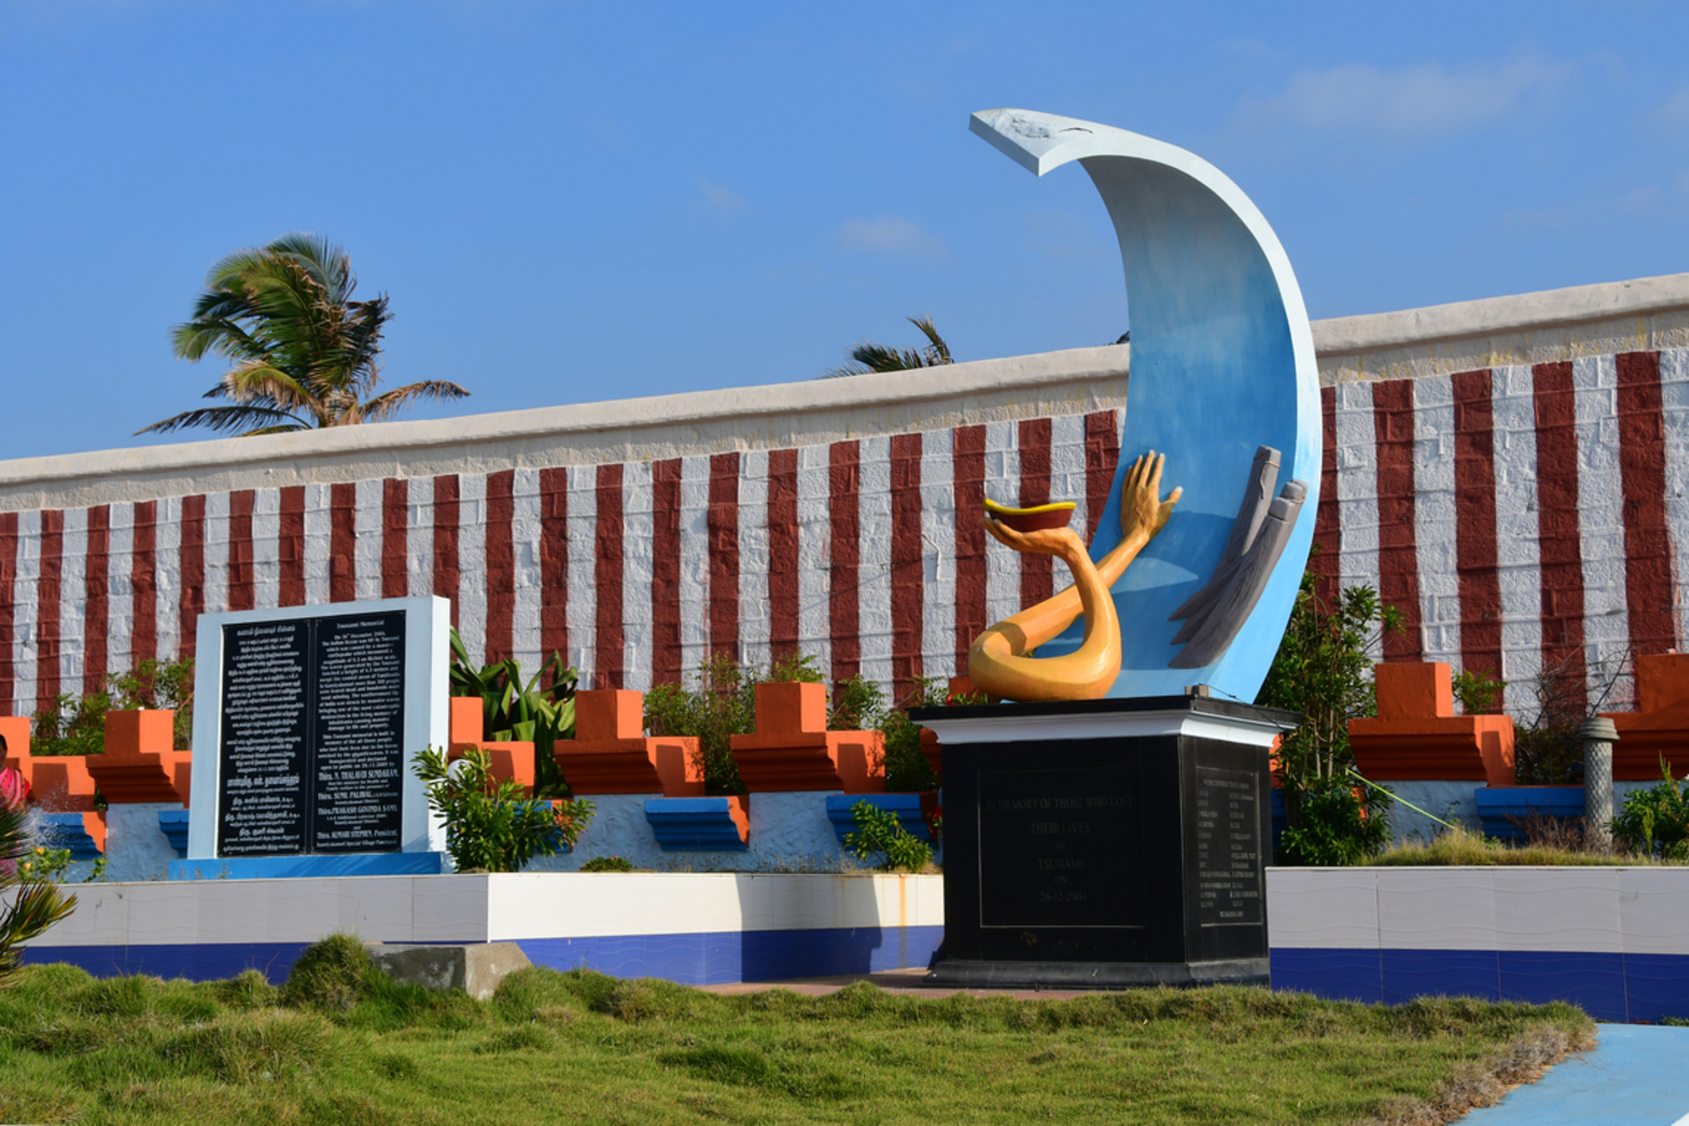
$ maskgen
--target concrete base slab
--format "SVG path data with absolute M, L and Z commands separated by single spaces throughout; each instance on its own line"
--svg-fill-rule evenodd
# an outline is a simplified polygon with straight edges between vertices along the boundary
M 439 991 L 462 989 L 477 1000 L 486 1000 L 492 996 L 507 975 L 532 964 L 519 945 L 511 941 L 468 944 L 368 944 L 374 964 L 397 980 Z
M 948 959 L 936 963 L 923 980 L 925 985 L 971 989 L 1033 989 L 1114 990 L 1159 986 L 1195 986 L 1219 984 L 1268 985 L 1269 976 L 1268 960 L 1261 957 L 1190 963 L 1019 962 Z

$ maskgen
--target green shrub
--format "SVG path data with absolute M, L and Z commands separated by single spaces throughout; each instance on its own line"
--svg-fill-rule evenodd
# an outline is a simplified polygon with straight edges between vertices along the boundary
M 599 856 L 591 859 L 582 864 L 580 871 L 593 873 L 608 872 L 626 873 L 636 871 L 631 861 L 619 856 Z
M 104 728 L 106 713 L 113 710 L 156 709 L 174 710 L 173 733 L 176 748 L 191 746 L 194 679 L 194 659 L 166 662 L 148 658 L 127 672 L 108 675 L 105 688 L 82 696 L 58 694 L 52 707 L 32 713 L 31 752 L 41 756 L 68 756 L 98 754 L 104 751 Z
M 1295 866 L 1340 866 L 1357 864 L 1382 852 L 1391 840 L 1386 813 L 1389 801 L 1387 795 L 1371 787 L 1363 787 L 1361 796 L 1348 781 L 1341 779 L 1324 786 L 1305 788 L 1301 794 L 1301 823 L 1284 830 L 1278 848 L 1278 863 Z
M 698 739 L 698 763 L 704 776 L 704 794 L 714 796 L 743 795 L 746 791 L 731 753 L 731 736 L 753 733 L 755 722 L 755 686 L 762 682 L 822 682 L 821 673 L 813 667 L 813 657 L 793 655 L 779 658 L 767 672 L 745 668 L 728 653 L 715 653 L 699 665 L 686 684 L 655 685 L 645 696 L 645 723 L 654 736 L 689 737 Z
M 370 979 L 378 972 L 364 943 L 354 935 L 338 933 L 314 944 L 301 953 L 280 993 L 280 1000 L 287 1005 L 297 1007 L 307 1006 L 342 1011 L 351 1009 L 367 991 Z
M 1670 765 L 1661 759 L 1662 781 L 1650 787 L 1633 791 L 1628 795 L 1621 811 L 1610 823 L 1616 845 L 1628 851 L 1669 860 L 1689 860 L 1689 801 L 1684 788 L 1672 776 Z
M 498 780 L 491 772 L 489 754 L 475 747 L 450 764 L 443 753 L 429 747 L 417 756 L 414 772 L 426 785 L 430 808 L 444 819 L 447 833 L 446 849 L 458 871 L 519 872 L 534 856 L 551 856 L 573 847 L 580 831 L 590 823 L 596 806 L 588 800 L 537 800 L 525 798 L 522 785 L 512 779 Z
M 874 862 L 879 870 L 918 872 L 932 863 L 932 852 L 928 845 L 904 829 L 897 815 L 865 800 L 856 803 L 851 811 L 855 829 L 844 836 L 844 848 L 862 860 Z

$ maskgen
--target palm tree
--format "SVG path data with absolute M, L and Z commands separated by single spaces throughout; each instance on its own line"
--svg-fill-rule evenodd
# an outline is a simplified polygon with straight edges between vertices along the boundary
M 822 378 L 833 378 L 871 373 L 911 370 L 947 365 L 953 362 L 948 345 L 938 333 L 930 315 L 923 318 L 906 318 L 924 333 L 930 343 L 926 348 L 902 350 L 884 345 L 864 342 L 856 346 L 850 353 L 853 364 L 833 369 L 825 374 Z
M 356 283 L 344 250 L 314 236 L 295 233 L 260 248 L 237 251 L 214 265 L 190 321 L 172 330 L 175 355 L 196 362 L 212 351 L 234 363 L 204 398 L 232 400 L 233 404 L 190 410 L 148 426 L 137 433 L 164 432 L 193 427 L 256 435 L 387 420 L 419 399 L 457 400 L 470 394 L 456 383 L 436 380 L 414 383 L 368 398 L 379 380 L 380 335 L 389 317 L 387 295 L 361 302 L 350 299 Z

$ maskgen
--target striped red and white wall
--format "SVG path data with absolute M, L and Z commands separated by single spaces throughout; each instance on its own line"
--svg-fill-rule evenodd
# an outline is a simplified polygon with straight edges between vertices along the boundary
M 1689 584 L 1689 504 L 1683 494 L 1689 474 L 1689 351 L 1677 349 L 1592 356 L 1565 361 L 1495 367 L 1427 378 L 1344 383 L 1322 390 L 1326 439 L 1324 488 L 1315 537 L 1323 549 L 1311 566 L 1328 585 L 1369 584 L 1402 613 L 1405 628 L 1382 643 L 1387 659 L 1441 661 L 1513 682 L 1504 699 L 1509 711 L 1529 715 L 1535 704 L 1534 684 L 1545 669 L 1581 667 L 1586 699 L 1622 706 L 1630 702 L 1625 657 L 1683 648 L 1689 627 L 1682 595 Z
M 910 376 L 873 376 L 327 432 L 0 463 L 0 699 L 22 714 L 89 690 L 143 658 L 191 656 L 200 612 L 435 594 L 452 599 L 454 621 L 472 653 L 534 664 L 560 650 L 587 686 L 640 688 L 675 680 L 718 651 L 757 666 L 799 651 L 835 680 L 861 673 L 900 696 L 918 679 L 962 671 L 969 642 L 982 628 L 1067 581 L 1058 561 L 1018 556 L 988 539 L 975 518 L 982 496 L 1020 505 L 1072 499 L 1093 531 L 1119 459 L 1128 349 L 1107 347 L 958 365 Z M 1407 628 L 1383 642 L 1389 659 L 1441 661 L 1508 680 L 1507 709 L 1528 716 L 1544 669 L 1573 668 L 1591 696 L 1627 703 L 1626 655 L 1684 648 L 1689 636 L 1689 274 L 1314 323 L 1323 389 L 1325 456 L 1313 567 L 1328 588 L 1364 582 L 1401 611 Z
M 1047 557 L 1021 558 L 986 537 L 977 517 L 983 495 L 1022 506 L 1069 499 L 1092 531 L 1115 473 L 1123 411 L 1108 410 L 774 449 L 630 462 L 236 490 L 156 500 L 0 514 L 0 697 L 21 713 L 51 707 L 59 694 L 88 692 L 143 658 L 191 657 L 199 613 L 434 594 L 453 600 L 453 621 L 469 650 L 490 662 L 514 655 L 528 669 L 556 650 L 578 669 L 583 686 L 642 688 L 679 679 L 715 652 L 761 666 L 792 652 L 807 654 L 834 680 L 861 674 L 903 695 L 922 677 L 948 677 L 965 668 L 967 644 L 986 625 L 1068 582 L 1063 565 Z

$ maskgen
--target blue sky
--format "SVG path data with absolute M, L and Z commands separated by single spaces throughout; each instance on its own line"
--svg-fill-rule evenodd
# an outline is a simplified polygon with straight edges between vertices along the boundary
M 293 230 L 317 231 L 349 249 L 363 293 L 392 297 L 385 380 L 454 379 L 474 393 L 461 407 L 415 412 L 423 417 L 806 379 L 838 364 L 856 340 L 918 344 L 904 316 L 931 313 L 961 360 L 1112 342 L 1127 322 L 1118 256 L 1100 201 L 1076 166 L 1036 180 L 966 130 L 971 111 L 1014 106 L 1097 120 L 1174 142 L 1212 161 L 1249 193 L 1281 236 L 1315 319 L 1689 270 L 1689 8 L 1680 2 L 1327 4 L 653 4 L 0 0 L 0 368 L 8 403 L 3 458 L 135 445 L 138 427 L 194 405 L 221 369 L 175 360 L 167 343 L 215 259 Z

